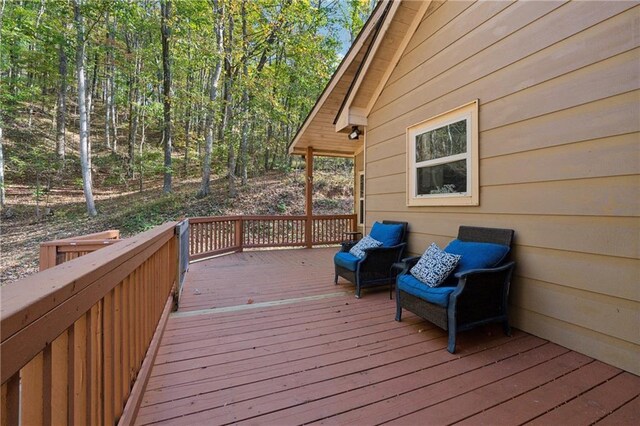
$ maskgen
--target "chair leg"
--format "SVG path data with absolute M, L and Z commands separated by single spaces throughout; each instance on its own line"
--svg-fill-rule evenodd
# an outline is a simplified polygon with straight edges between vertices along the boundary
M 356 288 L 356 292 L 355 297 L 358 299 L 360 299 L 361 294 L 361 290 L 359 285 L 357 285 Z
M 339 273 L 335 272 L 334 280 L 334 284 L 337 285 L 338 283 L 338 274 Z
M 401 322 L 402 310 L 402 308 L 399 302 L 397 302 L 396 305 L 396 311 L 395 320 L 399 322 Z
M 452 306 L 452 302 L 450 300 L 450 304 L 447 310 L 447 321 L 448 341 L 448 345 L 447 349 L 451 354 L 455 353 L 456 346 L 457 320 L 456 322 L 455 302 Z
M 510 336 L 511 336 L 511 329 L 508 320 L 504 320 L 502 324 L 505 335 Z
M 456 345 L 456 332 L 455 328 L 453 329 L 449 329 L 448 334 L 448 344 L 447 351 L 453 354 L 455 353 Z

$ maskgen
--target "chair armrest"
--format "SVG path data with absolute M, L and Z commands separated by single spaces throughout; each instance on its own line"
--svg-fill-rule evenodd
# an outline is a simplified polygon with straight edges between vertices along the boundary
M 409 256 L 411 257 L 406 257 L 402 259 L 402 262 L 409 264 L 412 266 L 413 266 L 418 262 L 421 257 L 422 256 Z
M 406 243 L 401 243 L 397 245 L 388 247 L 380 247 L 365 249 L 365 255 L 360 264 L 360 270 L 376 269 L 375 270 L 381 269 L 389 270 L 392 264 L 399 261 L 406 247 Z
M 459 280 L 456 288 L 449 297 L 448 316 L 455 317 L 458 324 L 470 324 L 491 321 L 506 321 L 508 317 L 508 300 L 511 277 L 516 262 L 510 262 L 497 268 L 471 270 L 456 274 Z
M 465 298 L 478 298 L 495 297 L 499 296 L 506 298 L 508 294 L 511 277 L 513 270 L 515 266 L 515 262 L 510 262 L 501 266 L 493 268 L 470 270 L 454 274 L 458 281 L 457 288 L 451 296 L 451 300 Z
M 365 258 L 372 256 L 376 256 L 385 253 L 390 253 L 403 251 L 406 246 L 406 243 L 401 243 L 395 246 L 383 247 L 375 247 L 364 249 L 365 254 Z
M 459 279 L 459 280 L 463 278 L 466 279 L 473 278 L 473 276 L 478 275 L 496 274 L 501 273 L 507 271 L 511 272 L 515 266 L 515 262 L 513 261 L 498 267 L 492 268 L 478 269 L 474 269 L 456 273 L 455 277 Z
M 402 259 L 401 262 L 404 263 L 404 267 L 400 274 L 405 274 L 409 272 L 409 270 L 415 266 L 421 257 L 422 256 L 410 256 L 412 257 L 407 257 Z
M 356 245 L 356 242 L 350 241 L 346 241 L 341 243 L 341 247 L 340 251 L 343 252 L 347 252 Z

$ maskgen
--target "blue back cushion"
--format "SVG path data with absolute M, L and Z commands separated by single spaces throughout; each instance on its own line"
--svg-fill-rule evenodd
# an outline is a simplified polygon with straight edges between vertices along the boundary
M 456 273 L 463 272 L 468 270 L 489 268 L 498 266 L 505 258 L 511 249 L 507 246 L 493 243 L 466 242 L 455 239 L 444 249 L 445 252 L 462 256 L 457 266 L 445 283 L 448 284 L 455 284 L 457 281 L 454 276 Z
M 381 242 L 383 247 L 388 247 L 396 245 L 402 242 L 401 240 L 403 228 L 403 224 L 383 224 L 375 221 L 369 235 L 374 239 Z

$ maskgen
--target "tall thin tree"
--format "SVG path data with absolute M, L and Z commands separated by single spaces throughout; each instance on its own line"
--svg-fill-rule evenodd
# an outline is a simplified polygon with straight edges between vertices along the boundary
M 0 121 L 0 208 L 4 208 L 6 200 L 5 199 L 4 171 L 4 166 L 3 143 L 3 133 L 2 124 Z
M 228 193 L 230 197 L 235 197 L 237 194 L 235 182 L 235 175 L 236 161 L 232 131 L 233 110 L 232 105 L 233 70 L 232 67 L 233 53 L 232 49 L 233 41 L 234 21 L 233 14 L 230 9 L 227 18 L 227 38 L 225 41 L 225 74 L 224 97 L 224 112 L 222 128 L 222 136 L 227 139 L 228 153 Z
M 65 42 L 61 40 L 59 47 L 59 81 L 57 98 L 56 119 L 56 152 L 60 160 L 64 162 L 66 147 L 66 104 L 67 82 L 67 58 L 65 46 Z
M 215 102 L 217 98 L 219 82 L 222 68 L 223 36 L 223 30 L 221 22 L 224 11 L 220 7 L 218 0 L 212 0 L 213 5 L 214 29 L 216 40 L 216 48 L 215 67 L 210 74 L 209 99 L 206 112 L 206 122 L 205 153 L 203 163 L 203 170 L 202 181 L 198 196 L 203 197 L 210 193 L 211 156 L 214 134 L 215 108 Z
M 96 216 L 97 213 L 94 202 L 91 184 L 91 170 L 88 163 L 88 138 L 87 119 L 86 96 L 85 67 L 85 34 L 84 19 L 82 11 L 83 0 L 73 0 L 74 14 L 74 21 L 76 28 L 76 70 L 77 78 L 78 108 L 80 128 L 79 134 L 80 138 L 80 157 L 83 183 L 83 187 L 87 208 L 87 213 L 91 216 Z
M 249 117 L 248 118 L 249 104 L 249 96 L 248 53 L 247 17 L 246 4 L 246 0 L 242 0 L 241 7 L 242 31 L 242 48 L 243 52 L 242 75 L 242 124 L 240 148 L 241 180 L 242 185 L 247 185 L 248 141 Z
M 4 166 L 3 143 L 3 128 L 2 115 L 2 111 L 0 108 L 0 208 L 4 208 L 5 204 L 5 195 L 4 172 Z M 2 33 L 3 19 L 5 7 L 5 0 L 1 0 L 0 7 L 0 46 L 2 46 Z M 2 73 L 0 73 L 0 78 L 2 78 Z
M 172 82 L 171 77 L 170 46 L 169 44 L 171 32 L 169 25 L 169 21 L 171 17 L 171 0 L 161 0 L 161 31 L 162 53 L 163 77 L 163 131 L 164 153 L 164 176 L 163 193 L 170 193 L 172 189 L 172 160 L 171 156 L 172 150 L 171 91 Z

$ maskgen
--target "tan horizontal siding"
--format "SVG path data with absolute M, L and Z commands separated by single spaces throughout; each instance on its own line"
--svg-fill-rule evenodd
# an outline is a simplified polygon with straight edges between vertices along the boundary
M 480 159 L 484 158 L 538 149 L 618 135 L 640 131 L 640 102 L 640 91 L 635 90 L 555 112 L 486 131 L 480 132 Z M 400 133 L 390 139 L 384 140 L 373 139 L 367 143 L 367 158 L 370 163 L 400 155 L 404 158 L 406 138 L 404 129 L 400 129 Z M 605 116 L 608 120 L 601 120 Z
M 620 135 L 535 150 L 500 156 L 481 160 L 480 167 L 480 183 L 484 186 L 572 179 L 628 175 L 640 173 L 640 162 L 637 157 L 638 143 L 640 139 L 640 133 L 631 133 Z M 406 156 L 402 153 L 394 156 L 371 162 L 369 177 L 371 179 L 389 176 L 390 171 L 396 175 L 401 172 L 404 179 Z
M 437 211 L 445 211 L 458 212 L 465 211 L 484 214 L 521 214 L 595 216 L 619 216 L 636 217 L 640 215 L 640 203 L 630 202 L 637 198 L 640 185 L 640 177 L 635 176 L 617 176 L 587 179 L 528 183 L 487 187 L 480 187 L 480 206 L 476 208 L 460 207 L 423 207 L 422 212 Z M 405 178 L 403 173 L 368 180 L 367 200 L 368 208 L 373 211 L 407 210 L 406 203 Z
M 518 327 L 535 335 L 541 336 L 577 351 L 590 355 L 640 376 L 640 364 L 638 360 L 639 346 L 635 344 L 583 327 L 540 314 L 534 311 L 524 309 L 514 305 L 510 312 L 510 316 Z
M 608 49 L 604 48 L 608 43 L 602 42 L 603 50 L 590 48 L 595 42 L 593 38 L 602 38 L 602 31 L 597 27 L 610 25 L 606 22 L 598 23 L 596 17 L 591 16 L 588 29 L 583 29 L 576 24 L 582 20 L 573 15 L 573 4 L 559 8 L 567 18 L 557 23 L 552 13 L 513 36 L 517 40 L 505 39 L 503 43 L 496 44 L 474 56 L 472 62 L 466 61 L 456 67 L 431 77 L 441 65 L 435 60 L 426 63 L 429 74 L 417 75 L 414 83 L 407 82 L 406 94 L 379 109 L 377 104 L 369 118 L 369 132 L 373 139 L 382 141 L 398 135 L 407 127 L 438 113 L 452 109 L 473 99 L 480 99 L 480 117 L 484 117 L 483 108 L 505 107 L 506 116 L 494 117 L 487 123 L 481 121 L 480 131 L 484 131 L 535 116 L 529 110 L 529 105 L 518 104 L 522 96 L 532 96 L 536 103 L 531 105 L 531 110 L 541 115 L 567 108 L 566 93 L 561 97 L 552 92 L 558 88 L 553 80 L 562 76 L 566 77 L 562 82 L 580 79 L 580 84 L 588 84 L 595 92 L 581 90 L 567 94 L 573 99 L 580 99 L 573 106 L 626 92 L 637 88 L 637 81 L 629 81 L 638 72 L 633 57 L 637 58 L 638 52 L 615 58 L 638 44 L 629 37 L 624 37 L 627 43 L 615 44 Z M 556 34 L 555 27 L 564 24 L 568 24 L 562 30 L 576 35 L 577 40 L 566 40 L 560 44 L 561 52 L 544 45 L 534 44 L 530 50 L 537 49 L 535 54 L 526 55 L 526 46 L 547 35 L 535 33 L 544 31 L 548 24 L 555 29 L 546 33 Z M 633 27 L 633 20 L 626 14 L 613 20 L 618 24 L 613 34 L 629 34 Z M 608 86 L 612 79 L 622 74 L 623 80 L 604 96 L 600 95 L 602 86 Z M 535 96 L 537 91 L 550 92 L 552 98 L 548 102 Z M 596 34 L 589 43 L 579 36 L 582 31 L 588 31 Z M 606 8 L 607 16 L 621 13 L 613 8 Z M 568 62 L 564 57 L 572 51 L 578 51 L 579 55 L 573 55 Z M 577 2 L 584 7 L 591 7 L 592 3 Z M 380 100 L 390 90 L 384 88 Z M 586 55 L 595 59 L 578 60 Z M 518 93 L 528 88 L 532 90 L 523 94 Z M 556 42 L 564 39 L 560 36 L 555 36 Z M 491 106 L 492 102 L 498 100 L 498 104 Z M 580 87 L 574 82 L 571 87 Z M 631 10 L 628 14 L 638 13 Z M 625 85 L 632 86 L 624 90 Z
M 407 211 L 369 212 L 370 222 L 383 220 L 392 217 L 409 222 L 411 236 L 417 236 L 416 245 L 411 245 L 412 252 L 417 253 L 424 251 L 434 236 L 443 237 L 446 244 L 455 237 L 460 224 L 507 228 L 517 230 L 516 245 L 541 250 L 551 249 L 553 253 L 557 251 L 566 251 L 610 257 L 618 257 L 636 260 L 640 258 L 640 240 L 637 236 L 638 220 L 633 218 L 586 216 L 581 217 L 569 216 L 545 216 L 544 221 L 535 215 L 518 215 L 496 214 L 488 215 L 472 213 L 431 212 L 426 215 L 423 211 L 411 209 Z M 630 264 L 623 264 L 628 274 L 634 272 Z M 634 300 L 627 291 L 624 297 Z M 636 276 L 640 282 L 639 271 L 635 271 Z M 634 275 L 626 275 L 630 282 Z M 426 216 L 430 220 L 423 220 Z M 640 291 L 640 287 L 636 291 Z
M 635 344 L 640 344 L 640 324 L 637 317 L 640 302 L 626 300 L 540 281 L 519 277 L 519 284 L 514 291 L 513 304 L 526 309 L 535 311 L 543 315 L 573 324 Z
M 513 285 L 513 323 L 518 327 L 639 374 L 640 328 L 640 93 L 639 6 L 637 2 L 448 2 L 434 5 L 419 26 L 368 117 L 366 149 L 367 224 L 384 219 L 406 220 L 410 223 L 409 250 L 419 255 L 432 241 L 444 246 L 456 235 L 460 224 L 511 228 L 517 232 L 513 254 L 518 263 Z M 466 103 L 479 98 L 480 205 L 476 207 L 406 207 L 406 127 Z
M 481 132 L 480 156 L 484 158 L 571 143 L 640 131 L 640 103 L 640 91 L 632 91 L 622 94 L 609 97 L 589 103 L 569 108 L 553 113 L 487 131 Z M 601 117 L 608 117 L 604 121 Z
M 637 156 L 639 133 L 621 135 L 564 145 L 551 148 L 525 152 L 481 160 L 480 167 L 480 182 L 483 187 L 501 185 L 585 178 L 632 175 L 640 173 L 640 163 Z M 377 161 L 370 166 L 369 179 L 381 178 L 376 185 L 378 193 L 392 193 L 398 180 L 406 179 L 404 172 L 406 158 L 404 153 Z M 388 176 L 389 180 L 381 179 Z
M 615 136 L 531 151 L 491 158 L 481 161 L 480 168 L 480 181 L 483 186 L 502 185 L 516 183 L 535 182 L 598 177 L 631 175 L 640 173 L 640 163 L 637 156 L 640 134 L 635 133 Z
M 415 50 L 421 47 L 424 42 L 435 34 L 442 28 L 451 22 L 468 8 L 480 2 L 468 1 L 459 1 L 448 4 L 446 2 L 442 2 L 429 8 L 423 20 L 424 25 L 420 25 L 409 42 L 405 50 L 402 62 L 397 65 L 395 75 L 390 79 L 389 83 L 391 83 L 419 64 L 419 59 L 414 59 L 416 55 L 411 55 Z M 446 5 L 446 7 L 441 6 Z
M 595 295 L 600 295 L 618 299 L 620 304 L 624 304 L 628 302 L 640 303 L 640 294 L 636 284 L 638 277 L 637 271 L 639 260 L 633 259 L 589 254 L 545 248 L 538 248 L 516 245 L 513 254 L 518 263 L 515 281 L 524 286 L 522 279 L 532 279 L 552 283 L 558 286 L 590 292 Z M 443 249 L 453 237 L 412 232 L 409 238 L 410 252 L 414 255 L 420 255 L 433 241 Z M 516 232 L 520 232 L 520 228 L 516 228 Z M 481 225 L 488 226 L 481 221 Z

